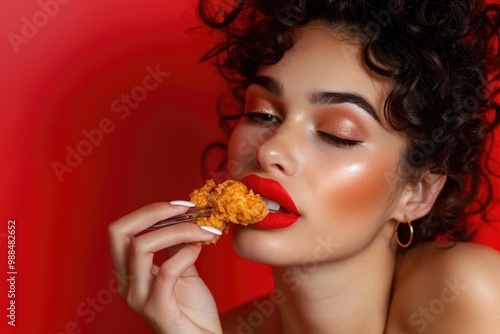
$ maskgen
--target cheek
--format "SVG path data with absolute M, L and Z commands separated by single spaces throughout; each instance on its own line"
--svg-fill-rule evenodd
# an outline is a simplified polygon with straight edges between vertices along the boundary
M 270 129 L 257 129 L 252 127 L 240 125 L 236 127 L 231 135 L 228 145 L 228 172 L 234 179 L 238 179 L 245 175 L 248 168 L 252 168 L 255 167 L 255 160 L 257 148 L 268 139 L 272 132 Z
M 368 163 L 358 164 L 347 166 L 331 177 L 329 181 L 324 183 L 329 185 L 329 190 L 325 192 L 326 196 L 325 199 L 335 211 L 340 210 L 346 214 L 365 215 L 369 213 L 374 214 L 379 211 L 384 212 L 388 203 L 388 198 L 392 192 L 393 188 L 389 175 L 394 174 L 396 167 L 396 163 L 389 163 L 384 159 L 374 159 Z
M 228 160 L 227 169 L 232 178 L 239 179 L 244 171 L 247 165 L 254 159 L 255 153 L 255 144 L 253 144 L 251 140 L 251 136 L 239 127 L 236 127 L 231 135 L 228 145 Z

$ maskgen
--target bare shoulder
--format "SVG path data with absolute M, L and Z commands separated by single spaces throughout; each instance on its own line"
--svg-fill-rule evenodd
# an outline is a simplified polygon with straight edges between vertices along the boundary
M 442 243 L 432 243 L 420 246 L 399 257 L 394 280 L 394 292 L 391 307 L 390 320 L 400 329 L 400 333 L 446 332 L 461 333 L 487 333 L 500 332 L 500 252 L 485 246 L 469 243 L 448 244 Z
M 221 319 L 223 331 L 224 334 L 243 333 L 250 333 L 254 334 L 265 333 L 277 333 L 279 330 L 279 314 L 278 305 L 283 301 L 282 296 L 273 292 L 270 294 L 265 296 L 243 304 L 228 312 L 221 315 Z

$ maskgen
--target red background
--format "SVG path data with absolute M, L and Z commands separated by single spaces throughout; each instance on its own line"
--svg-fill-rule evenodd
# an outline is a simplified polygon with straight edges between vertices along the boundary
M 197 63 L 207 47 L 207 36 L 187 30 L 198 24 L 193 1 L 169 0 L 134 0 L 93 2 L 42 0 L 5 0 L 0 3 L 1 28 L 0 51 L 1 158 L 0 273 L 0 333 L 100 333 L 147 333 L 148 329 L 115 293 L 115 280 L 109 255 L 106 229 L 109 222 L 150 202 L 186 199 L 191 190 L 202 184 L 199 163 L 202 151 L 209 143 L 220 138 L 214 111 L 214 99 L 225 89 L 216 72 L 207 64 Z M 230 247 L 230 239 L 225 237 L 215 246 L 205 247 L 198 262 L 200 272 L 215 295 L 221 311 L 273 289 L 268 268 L 237 258 Z M 16 219 L 16 313 L 16 327 L 7 326 L 7 221 Z M 112 103 L 142 86 L 148 66 L 169 73 L 157 87 L 149 91 L 127 117 L 113 111 Z M 94 132 L 106 118 L 113 130 L 102 135 L 95 145 L 85 147 L 85 132 Z M 487 227 L 477 240 L 500 248 L 498 232 Z M 68 149 L 87 149 L 86 154 L 70 168 L 67 161 Z M 53 166 L 55 162 L 69 166 L 67 171 L 57 176 Z M 53 4 L 44 10 L 42 4 Z

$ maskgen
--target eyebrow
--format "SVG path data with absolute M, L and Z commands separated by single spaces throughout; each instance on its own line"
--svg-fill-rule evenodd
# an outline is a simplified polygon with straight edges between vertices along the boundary
M 348 103 L 356 105 L 365 111 L 380 124 L 382 123 L 375 109 L 365 98 L 358 94 L 350 92 L 322 91 L 313 91 L 309 98 L 309 103 L 318 105 L 337 104 Z M 282 97 L 284 91 L 283 84 L 277 79 L 267 76 L 257 76 L 251 80 L 250 85 L 254 84 L 263 88 L 272 94 L 278 97 Z
M 348 103 L 356 105 L 365 111 L 371 116 L 379 123 L 381 124 L 381 121 L 373 106 L 362 96 L 354 93 L 346 92 L 319 91 L 318 91 L 312 93 L 309 100 L 312 104 L 337 104 Z

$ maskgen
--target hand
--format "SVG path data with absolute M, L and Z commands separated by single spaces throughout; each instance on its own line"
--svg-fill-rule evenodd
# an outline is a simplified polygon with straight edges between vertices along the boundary
M 168 203 L 154 203 L 133 212 L 111 223 L 109 227 L 109 234 L 112 258 L 118 277 L 120 293 L 132 309 L 144 319 L 155 332 L 164 334 L 197 333 L 222 333 L 218 312 L 212 295 L 203 281 L 199 276 L 194 264 L 202 248 L 191 243 L 210 241 L 214 238 L 213 234 L 192 223 L 184 223 L 155 230 L 138 236 L 139 233 L 160 220 L 184 213 L 188 208 L 184 206 L 175 206 Z M 153 263 L 154 253 L 166 248 L 170 250 L 171 257 L 159 266 Z

